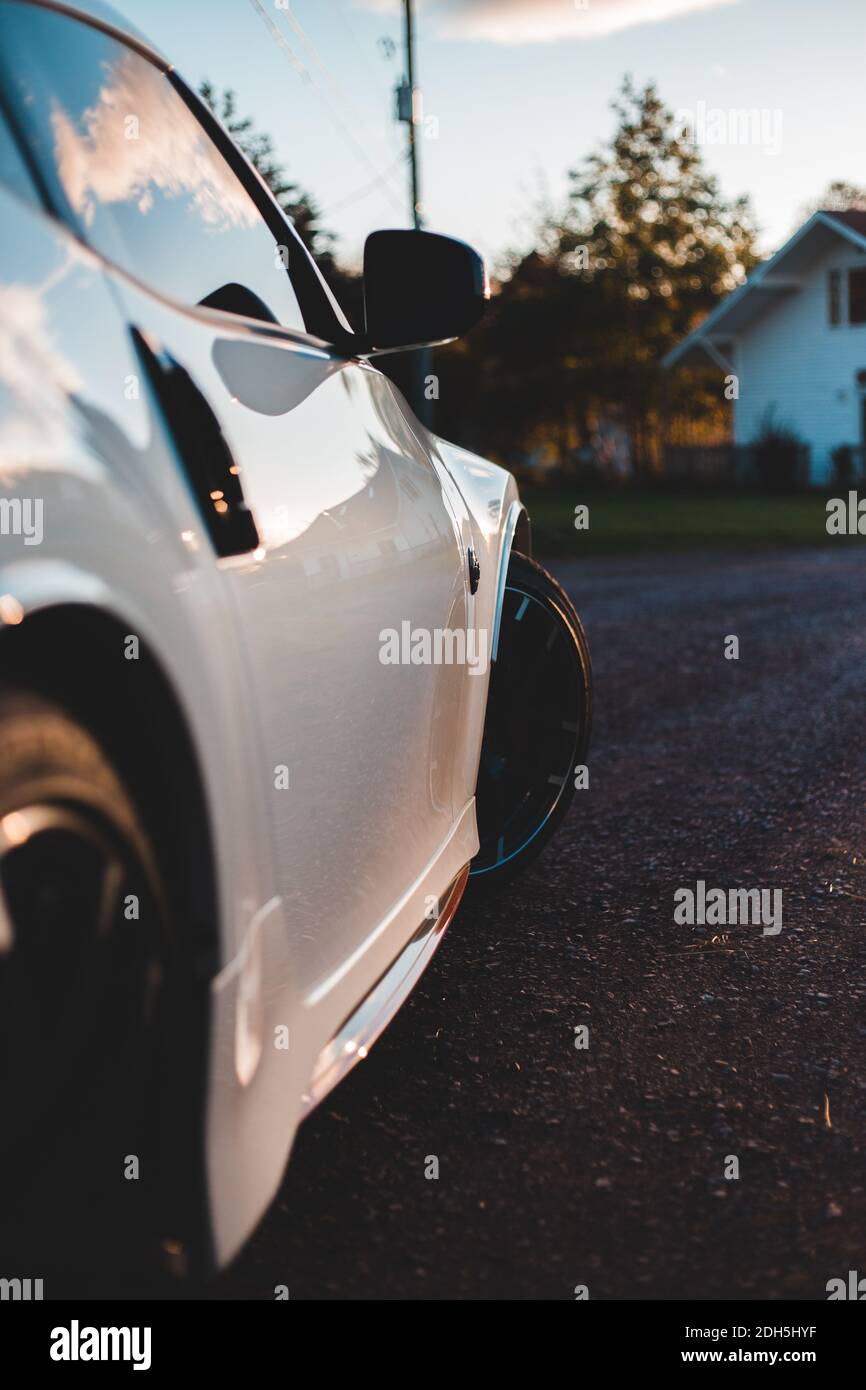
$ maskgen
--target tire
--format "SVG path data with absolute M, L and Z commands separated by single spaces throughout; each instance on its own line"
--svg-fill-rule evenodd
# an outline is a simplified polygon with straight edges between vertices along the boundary
M 127 787 L 92 733 L 57 704 L 35 693 L 0 685 L 0 1115 L 0 1250 L 5 1274 L 53 1273 L 78 1293 L 94 1278 L 111 1284 L 120 1271 L 157 1271 L 168 1230 L 170 1083 L 172 1025 L 168 1009 L 171 956 L 168 907 L 151 839 Z
M 563 820 L 575 792 L 575 766 L 585 763 L 591 728 L 592 686 L 590 650 L 579 616 L 561 586 L 538 563 L 515 552 L 509 561 L 496 659 L 492 667 L 476 797 L 480 847 L 470 870 L 470 887 L 476 894 L 497 890 L 522 871 L 540 853 Z

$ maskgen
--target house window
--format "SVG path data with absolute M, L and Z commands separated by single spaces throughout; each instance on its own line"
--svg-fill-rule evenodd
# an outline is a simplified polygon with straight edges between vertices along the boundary
M 835 326 L 841 322 L 841 274 L 839 270 L 830 270 L 828 280 L 828 311 L 829 323 Z
M 848 284 L 849 311 L 848 318 L 850 324 L 866 324 L 866 267 L 849 269 Z

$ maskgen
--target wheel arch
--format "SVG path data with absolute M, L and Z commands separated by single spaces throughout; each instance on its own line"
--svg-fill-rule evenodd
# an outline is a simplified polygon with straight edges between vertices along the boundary
M 518 499 L 512 502 L 508 510 L 503 527 L 496 584 L 496 589 L 491 646 L 491 662 L 496 660 L 508 567 L 513 550 L 532 558 L 531 526 L 528 514 L 522 502 Z
M 531 525 L 529 515 L 521 502 L 516 520 L 510 548 L 528 557 L 533 559 L 532 550 Z
M 187 963 L 198 973 L 217 970 L 219 957 L 217 883 L 213 836 L 202 773 L 185 712 L 170 680 L 154 652 L 142 638 L 137 660 L 118 659 L 130 629 L 115 615 L 88 603 L 61 601 L 31 611 L 20 624 L 0 627 L 0 669 L 5 679 L 26 685 L 56 700 L 91 729 L 125 779 L 153 837 L 183 930 L 181 944 Z
M 149 832 L 170 896 L 177 989 L 172 1038 L 177 1050 L 171 1077 L 166 1078 L 166 1133 L 171 1152 L 172 1185 L 165 1198 L 168 1227 L 180 1240 L 173 1255 L 165 1254 L 172 1272 L 202 1274 L 213 1269 L 213 1237 L 206 1181 L 205 1135 L 210 1021 L 210 982 L 219 966 L 218 890 L 213 835 L 203 777 L 188 721 L 178 696 L 158 657 L 141 638 L 137 660 L 123 660 L 123 644 L 129 630 L 118 615 L 84 602 L 61 600 L 32 609 L 19 624 L 0 626 L 0 667 L 3 677 L 53 699 L 94 733 L 126 784 Z

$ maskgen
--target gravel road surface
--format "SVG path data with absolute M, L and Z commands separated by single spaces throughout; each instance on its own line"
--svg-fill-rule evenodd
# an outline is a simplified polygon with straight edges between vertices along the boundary
M 281 1193 L 249 1247 L 212 1292 L 221 1297 L 271 1298 L 280 1283 L 296 1298 L 572 1298 L 579 1284 L 594 1298 L 825 1298 L 826 1281 L 866 1265 L 866 556 L 853 550 L 825 551 L 602 560 L 551 564 L 584 617 L 595 660 L 597 712 L 588 791 L 579 792 L 565 825 L 533 869 L 499 901 L 465 904 L 424 980 L 370 1056 L 303 1126 Z M 675 925 L 673 892 L 700 879 L 710 886 L 783 889 L 783 931 Z M 729 634 L 739 637 L 739 661 L 722 655 Z M 428 1155 L 439 1158 L 439 1180 L 424 1178 Z M 590 1046 L 576 1050 L 575 1028 L 586 1025 Z

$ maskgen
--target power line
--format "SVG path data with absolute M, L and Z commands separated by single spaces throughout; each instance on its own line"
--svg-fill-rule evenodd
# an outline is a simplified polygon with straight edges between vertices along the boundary
M 370 131 L 370 127 L 366 116 L 356 104 L 351 95 L 329 68 L 322 57 L 317 45 L 305 29 L 300 19 L 291 7 L 289 0 L 285 0 L 285 7 L 282 11 L 295 32 L 312 54 L 314 61 L 338 99 L 343 101 L 358 125 Z M 352 37 L 355 48 L 359 47 L 357 37 L 354 33 L 342 8 L 338 7 L 336 12 L 346 25 Z M 386 177 L 390 177 L 390 171 L 393 166 L 389 166 Z M 366 70 L 372 74 L 372 70 L 368 64 Z
M 314 62 L 339 100 L 344 102 L 361 125 L 367 125 L 366 118 L 356 105 L 351 97 L 326 65 L 314 41 L 308 34 L 290 6 L 289 0 L 286 0 L 286 5 L 277 12 L 285 15 L 287 21 L 312 55 Z
M 376 187 L 385 178 L 390 178 L 398 167 L 405 164 L 407 160 L 407 155 L 405 151 L 401 151 L 394 163 L 387 168 L 381 177 L 366 184 L 331 207 L 325 210 L 322 216 L 329 219 L 334 215 L 364 197 Z
M 327 95 L 318 84 L 306 66 L 293 50 L 282 30 L 276 26 L 259 0 L 250 0 L 251 4 L 266 26 L 272 38 L 299 76 L 318 93 L 347 142 L 352 148 L 356 155 L 372 174 L 377 181 L 383 181 L 386 175 L 374 164 L 343 119 L 339 112 L 335 110 Z M 402 211 L 402 207 L 393 189 L 383 182 L 381 187 L 396 208 Z

